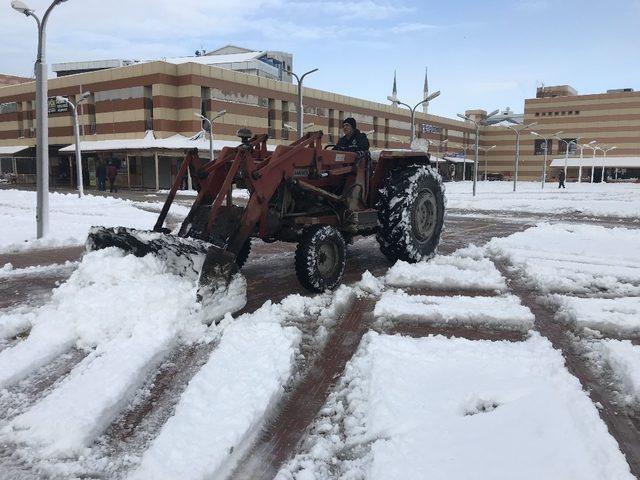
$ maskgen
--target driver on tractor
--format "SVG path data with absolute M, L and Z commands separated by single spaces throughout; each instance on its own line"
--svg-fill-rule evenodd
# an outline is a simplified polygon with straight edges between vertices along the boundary
M 338 141 L 334 149 L 339 151 L 360 152 L 365 152 L 369 150 L 369 142 L 366 135 L 356 128 L 356 119 L 349 117 L 343 121 L 342 127 L 344 134 Z

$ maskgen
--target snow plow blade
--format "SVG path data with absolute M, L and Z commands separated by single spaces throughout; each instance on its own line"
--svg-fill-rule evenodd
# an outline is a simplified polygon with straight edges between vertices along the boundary
M 221 319 L 228 312 L 234 312 L 244 307 L 246 303 L 246 282 L 235 262 L 235 255 L 221 248 L 197 239 L 180 237 L 160 232 L 140 230 L 122 227 L 91 227 L 86 244 L 87 251 L 91 251 L 114 247 L 118 248 L 129 254 L 141 257 L 151 254 L 163 262 L 169 271 L 198 281 L 196 300 L 202 304 L 207 323 Z

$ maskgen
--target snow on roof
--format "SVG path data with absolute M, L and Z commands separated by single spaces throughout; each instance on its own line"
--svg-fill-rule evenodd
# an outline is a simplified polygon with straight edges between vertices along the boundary
M 470 158 L 466 158 L 454 157 L 446 156 L 445 155 L 444 160 L 454 163 L 474 163 L 474 160 Z
M 607 168 L 612 168 L 616 167 L 621 168 L 640 168 L 640 157 L 617 157 L 613 156 L 604 158 L 602 157 L 586 157 L 582 158 L 576 157 L 571 157 L 567 159 L 567 166 L 570 167 L 593 167 L 591 166 L 600 167 L 604 166 Z M 554 158 L 551 163 L 551 167 L 564 167 L 565 163 L 565 157 Z
M 19 152 L 27 149 L 31 147 L 28 146 L 0 146 L 0 155 L 12 155 Z
M 201 132 L 192 137 L 188 137 L 178 134 L 162 139 L 156 139 L 153 131 L 147 131 L 144 138 L 140 139 L 94 140 L 96 141 L 81 141 L 80 146 L 83 152 L 113 151 L 132 150 L 183 150 L 195 148 L 205 152 L 209 152 L 209 141 Z M 218 151 L 225 147 L 237 147 L 240 141 L 218 140 L 214 140 L 214 150 Z M 66 152 L 71 153 L 75 152 L 75 143 L 59 149 L 59 152 L 65 153 Z M 267 145 L 267 149 L 271 151 L 275 149 L 275 145 Z
M 223 64 L 245 62 L 257 59 L 267 53 L 263 51 L 251 51 L 253 52 L 229 54 L 212 55 L 192 56 L 186 57 L 168 58 L 163 61 L 174 64 L 179 64 L 192 62 L 207 65 Z

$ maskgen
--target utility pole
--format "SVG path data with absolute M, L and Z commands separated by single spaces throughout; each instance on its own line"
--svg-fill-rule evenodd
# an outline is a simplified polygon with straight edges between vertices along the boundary
M 415 138 L 415 112 L 418 107 L 423 104 L 427 103 L 440 95 L 441 91 L 436 91 L 412 107 L 409 105 L 400 101 L 399 99 L 389 96 L 386 98 L 390 101 L 406 107 L 410 110 L 411 116 L 411 130 L 410 145 Z
M 512 131 L 516 134 L 516 148 L 514 164 L 514 173 L 513 192 L 515 192 L 517 188 L 517 182 L 519 170 L 520 144 L 520 132 L 529 128 L 537 124 L 537 121 L 527 125 L 521 126 L 521 128 L 517 128 L 510 126 L 506 126 L 504 127 Z
M 483 120 L 479 121 L 474 120 L 470 116 L 461 114 L 457 114 L 458 117 L 462 119 L 470 122 L 475 125 L 475 141 L 474 164 L 473 190 L 473 195 L 475 198 L 477 187 L 478 159 L 479 138 L 479 134 L 480 126 L 488 124 L 488 120 L 493 117 L 499 113 L 499 109 L 497 109 L 487 115 Z M 465 157 L 464 162 L 463 174 L 466 169 L 466 159 Z
M 530 134 L 539 137 L 544 141 L 544 160 L 542 174 L 541 183 L 541 187 L 543 190 L 545 185 L 546 179 L 546 174 L 548 154 L 548 141 L 552 138 L 554 138 L 563 133 L 563 131 L 559 131 L 553 134 L 548 136 L 544 136 L 536 132 L 531 131 Z
M 298 140 L 303 136 L 303 114 L 304 116 L 303 107 L 303 89 L 302 91 L 304 78 L 308 75 L 317 71 L 318 71 L 318 67 L 314 69 L 306 72 L 300 76 L 289 70 L 288 73 L 296 78 L 297 82 L 298 91 L 297 116 L 297 128 Z
M 59 4 L 67 0 L 54 0 L 47 9 L 41 20 L 35 13 L 35 11 L 30 8 L 21 0 L 13 0 L 11 4 L 12 8 L 28 17 L 31 16 L 36 21 L 38 29 L 38 47 L 35 65 L 36 87 L 36 138 L 37 146 L 36 150 L 37 166 L 36 170 L 37 190 L 37 206 L 36 210 L 37 238 L 43 238 L 48 234 L 49 228 L 49 170 L 48 137 L 48 85 L 46 55 L 46 26 L 51 11 Z
M 75 104 L 65 97 L 59 96 L 55 97 L 57 102 L 65 102 L 71 107 L 72 111 L 73 125 L 75 141 L 76 159 L 77 180 L 79 197 L 84 198 L 83 184 L 82 161 L 80 139 L 80 134 L 77 110 L 77 106 L 82 102 L 89 98 L 91 94 L 90 92 L 84 92 L 78 99 Z

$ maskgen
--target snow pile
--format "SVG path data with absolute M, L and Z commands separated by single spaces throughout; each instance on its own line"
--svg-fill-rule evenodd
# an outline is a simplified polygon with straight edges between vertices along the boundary
M 50 201 L 50 232 L 45 239 L 36 239 L 36 193 L 31 191 L 13 190 L 0 190 L 0 224 L 11 228 L 4 228 L 0 240 L 0 251 L 15 251 L 33 248 L 42 248 L 83 244 L 86 239 L 89 228 L 94 225 L 113 226 L 123 226 L 136 228 L 149 229 L 153 226 L 157 218 L 157 214 L 136 208 L 133 202 L 116 198 L 88 195 L 81 199 L 75 194 L 51 193 L 49 197 Z
M 640 333 L 640 297 L 624 297 L 613 299 L 589 298 L 581 298 L 559 295 L 555 295 L 550 298 L 559 306 L 558 317 L 566 319 L 582 327 L 586 327 L 604 332 L 626 335 Z
M 449 480 L 475 478 L 507 479 L 576 478 L 585 479 L 633 479 L 624 457 L 577 380 L 566 371 L 562 356 L 546 340 L 535 334 L 525 342 L 492 342 L 436 337 L 413 339 L 368 333 L 337 386 L 314 423 L 302 451 L 279 472 L 277 479 L 367 478 L 373 480 L 424 478 Z
M 628 340 L 603 340 L 592 343 L 593 352 L 598 354 L 602 359 L 608 363 L 620 380 L 622 384 L 623 391 L 627 397 L 627 402 L 637 404 L 640 402 L 640 346 L 634 345 Z
M 200 307 L 195 301 L 195 284 L 185 278 L 167 273 L 162 262 L 150 255 L 143 258 L 127 255 L 117 249 L 107 249 L 87 254 L 69 280 L 56 289 L 49 303 L 33 310 L 14 312 L 0 316 L 0 325 L 6 325 L 2 333 L 15 331 L 16 325 L 31 326 L 30 334 L 26 339 L 0 352 L 0 388 L 10 386 L 74 347 L 85 350 L 87 355 L 60 384 L 55 390 L 14 420 L 3 431 L 4 440 L 39 448 L 44 456 L 77 454 L 101 433 L 144 381 L 148 374 L 182 337 L 205 337 L 205 327 L 202 323 Z
M 640 268 L 636 260 L 640 255 L 640 230 L 619 228 L 607 228 L 589 225 L 557 225 L 542 224 L 504 238 L 494 238 L 487 245 L 488 251 L 495 257 L 504 258 L 510 263 L 523 270 L 534 287 L 542 292 L 579 293 L 596 293 L 601 295 L 630 296 L 640 295 Z
M 496 328 L 518 329 L 525 331 L 533 327 L 534 316 L 529 309 L 521 304 L 519 298 L 513 295 L 507 295 L 499 297 L 439 296 L 409 295 L 402 291 L 388 291 L 383 293 L 374 310 L 374 316 L 382 317 L 386 320 L 429 322 L 439 324 L 468 325 L 484 325 Z
M 14 277 L 33 275 L 61 274 L 67 271 L 71 271 L 77 267 L 78 262 L 74 261 L 66 261 L 65 263 L 61 264 L 40 265 L 30 266 L 23 268 L 14 268 L 11 263 L 6 263 L 0 270 L 0 279 Z
M 591 184 L 587 183 L 568 183 L 566 189 L 558 189 L 557 185 L 549 184 L 543 191 L 539 182 L 518 182 L 517 192 L 513 192 L 513 183 L 505 181 L 477 182 L 477 196 L 472 196 L 472 182 L 447 182 L 448 208 L 485 211 L 494 210 L 559 214 L 576 214 L 633 218 L 640 218 L 640 184 L 620 183 Z
M 433 288 L 445 289 L 449 288 L 464 289 L 475 289 L 504 291 L 506 287 L 505 280 L 489 259 L 483 257 L 483 249 L 473 246 L 455 252 L 451 255 L 445 256 L 438 255 L 429 261 L 425 261 L 412 264 L 400 261 L 390 268 L 385 277 L 385 284 L 396 287 Z
M 269 301 L 254 313 L 241 316 L 225 329 L 220 343 L 206 364 L 192 379 L 177 405 L 174 416 L 169 419 L 144 455 L 138 469 L 131 474 L 131 479 L 190 479 L 223 478 L 229 475 L 259 432 L 269 410 L 284 392 L 283 388 L 292 372 L 301 341 L 301 331 L 295 327 L 282 325 L 291 320 L 300 320 L 309 315 L 321 316 L 327 312 L 334 312 L 353 296 L 349 289 L 341 288 L 332 296 L 322 295 L 311 298 L 291 295 L 275 306 Z

